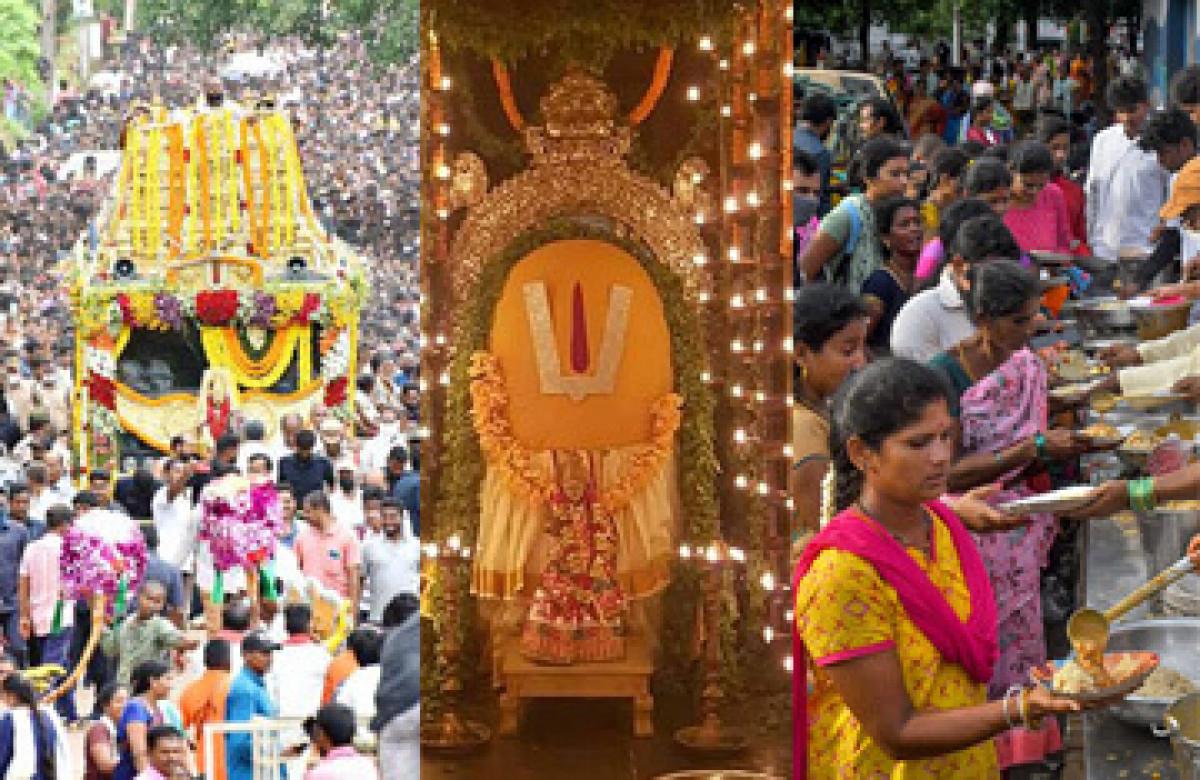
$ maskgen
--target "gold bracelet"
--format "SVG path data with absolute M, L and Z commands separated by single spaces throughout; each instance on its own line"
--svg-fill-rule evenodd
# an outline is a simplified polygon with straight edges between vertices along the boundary
M 1028 716 L 1030 689 L 1022 689 L 1020 696 L 1020 713 L 1022 722 L 1027 730 L 1039 730 L 1042 726 L 1043 717 L 1039 717 L 1033 721 Z

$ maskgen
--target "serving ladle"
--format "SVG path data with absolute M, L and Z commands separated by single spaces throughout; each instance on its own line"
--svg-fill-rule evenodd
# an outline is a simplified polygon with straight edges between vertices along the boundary
M 1195 565 L 1188 557 L 1184 557 L 1139 587 L 1112 607 L 1102 612 L 1091 608 L 1081 608 L 1072 615 L 1067 624 L 1067 634 L 1074 648 L 1078 648 L 1081 642 L 1091 642 L 1101 648 L 1106 647 L 1109 636 L 1110 624 L 1158 592 L 1174 583 L 1195 569 Z

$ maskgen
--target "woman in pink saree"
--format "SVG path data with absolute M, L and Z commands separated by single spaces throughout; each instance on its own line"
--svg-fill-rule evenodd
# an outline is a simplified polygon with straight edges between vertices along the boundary
M 1007 501 L 1050 490 L 1047 462 L 1072 458 L 1089 448 L 1087 439 L 1067 430 L 1048 430 L 1048 373 L 1043 363 L 1028 347 L 1040 302 L 1040 287 L 1030 272 L 1006 260 L 977 266 L 965 303 L 977 327 L 977 333 L 930 362 L 946 376 L 958 397 L 954 413 L 960 424 L 960 454 L 950 477 L 952 489 L 970 488 L 979 477 L 1003 485 L 992 501 Z M 999 655 L 988 688 L 992 697 L 1027 681 L 1029 669 L 1047 661 L 1040 595 L 1040 576 L 1058 528 L 1053 515 L 1033 515 L 1026 526 L 1002 533 L 974 534 L 976 545 L 987 567 L 997 606 L 997 635 Z M 1057 722 L 1049 718 L 1040 730 L 1012 729 L 994 739 L 1001 769 L 1039 761 L 1063 748 Z

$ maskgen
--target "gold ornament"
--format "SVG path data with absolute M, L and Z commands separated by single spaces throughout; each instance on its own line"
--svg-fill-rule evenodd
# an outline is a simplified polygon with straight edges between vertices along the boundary
M 693 215 L 656 182 L 631 170 L 623 156 L 629 151 L 630 129 L 615 120 L 616 99 L 601 81 L 576 70 L 551 87 L 541 104 L 545 126 L 526 128 L 526 142 L 532 155 L 532 167 L 491 190 L 471 207 L 455 235 L 449 258 L 453 274 L 454 305 L 468 300 L 476 286 L 482 267 L 518 237 L 557 218 L 587 216 L 606 222 L 614 232 L 645 244 L 654 254 L 682 278 L 687 296 L 693 299 L 707 280 L 707 274 L 695 259 L 706 254 L 706 246 L 694 226 Z
M 475 205 L 486 195 L 489 185 L 486 167 L 482 159 L 474 152 L 464 152 L 456 155 L 452 173 L 450 203 L 451 207 L 456 209 Z

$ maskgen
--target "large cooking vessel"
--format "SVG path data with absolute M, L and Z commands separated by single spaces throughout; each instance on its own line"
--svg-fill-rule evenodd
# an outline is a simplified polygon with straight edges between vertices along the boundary
M 1171 617 L 1117 623 L 1113 626 L 1108 645 L 1108 652 L 1153 652 L 1159 654 L 1161 667 L 1177 671 L 1200 688 L 1200 653 L 1196 652 L 1200 644 L 1200 618 Z M 1124 721 L 1154 729 L 1163 737 L 1164 715 L 1175 700 L 1167 698 L 1149 698 L 1134 694 L 1112 706 L 1111 713 Z
M 1129 334 L 1135 327 L 1133 315 L 1128 303 L 1117 298 L 1106 296 L 1069 301 L 1063 304 L 1062 316 L 1075 319 L 1085 341 L 1109 336 Z
M 1164 716 L 1166 730 L 1170 737 L 1177 768 L 1180 774 L 1180 780 L 1200 780 L 1200 694 L 1191 694 L 1180 699 L 1169 707 Z

